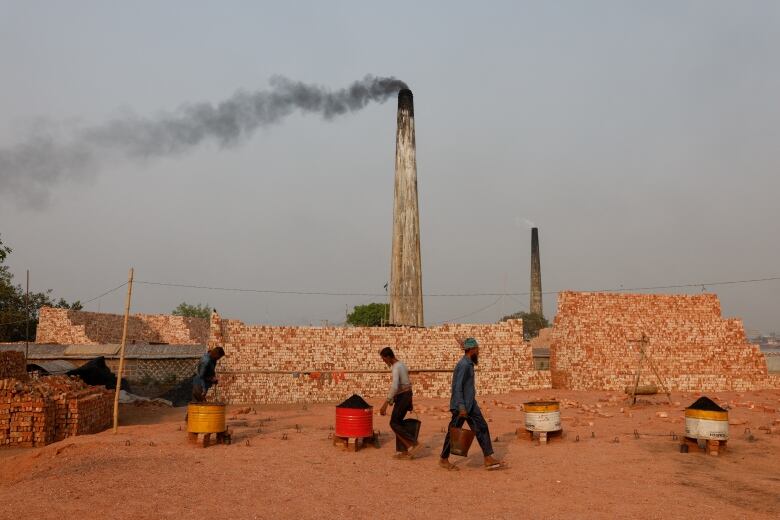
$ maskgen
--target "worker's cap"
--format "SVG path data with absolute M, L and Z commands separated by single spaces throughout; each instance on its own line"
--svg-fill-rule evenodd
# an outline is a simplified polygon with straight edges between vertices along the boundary
M 479 346 L 477 340 L 472 337 L 468 337 L 470 338 L 466 338 L 463 342 L 463 349 L 465 350 L 469 350 L 475 348 Z

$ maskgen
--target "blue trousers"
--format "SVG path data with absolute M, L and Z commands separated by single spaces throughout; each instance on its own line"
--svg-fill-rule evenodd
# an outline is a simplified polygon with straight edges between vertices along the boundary
M 488 425 L 481 413 L 479 407 L 475 405 L 473 410 L 464 418 L 459 416 L 459 411 L 452 411 L 452 418 L 449 424 L 445 438 L 443 448 L 441 454 L 441 458 L 445 459 L 449 457 L 450 453 L 450 441 L 449 428 L 454 427 L 461 427 L 465 421 L 474 433 L 478 443 L 485 457 L 492 455 L 494 453 L 490 436 Z

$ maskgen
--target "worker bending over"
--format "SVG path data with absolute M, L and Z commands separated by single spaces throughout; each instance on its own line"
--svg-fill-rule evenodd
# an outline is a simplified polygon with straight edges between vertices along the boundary
M 195 377 L 193 378 L 192 397 L 192 402 L 204 402 L 206 399 L 206 394 L 209 388 L 219 382 L 216 376 L 216 367 L 217 361 L 225 355 L 223 347 L 217 346 L 205 353 L 200 359 Z

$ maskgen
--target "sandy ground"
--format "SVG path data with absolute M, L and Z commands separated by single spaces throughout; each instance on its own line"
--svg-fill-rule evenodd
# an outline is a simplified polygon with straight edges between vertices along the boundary
M 669 432 L 683 432 L 683 410 L 698 394 L 673 394 L 671 406 L 655 396 L 630 409 L 620 395 L 603 392 L 533 391 L 480 399 L 489 421 L 496 452 L 511 465 L 505 470 L 489 472 L 482 469 L 482 455 L 475 443 L 469 458 L 451 457 L 461 470 L 449 473 L 436 466 L 448 415 L 441 411 L 445 400 L 416 399 L 423 424 L 421 438 L 426 446 L 420 458 L 412 461 L 393 460 L 394 444 L 386 417 L 375 416 L 374 427 L 382 431 L 382 448 L 368 447 L 356 453 L 339 450 L 329 441 L 334 413 L 333 405 L 287 406 L 258 406 L 248 414 L 235 415 L 239 407 L 231 407 L 232 446 L 197 447 L 186 444 L 182 409 L 123 407 L 123 425 L 118 436 L 109 432 L 70 439 L 40 449 L 0 450 L 0 519 L 119 518 L 147 519 L 354 518 L 780 518 L 780 436 L 758 428 L 780 425 L 780 391 L 708 394 L 730 405 L 731 437 L 727 451 L 717 458 L 700 452 L 682 454 Z M 514 436 L 524 415 L 515 407 L 526 400 L 555 397 L 568 405 L 562 411 L 565 436 L 543 446 Z

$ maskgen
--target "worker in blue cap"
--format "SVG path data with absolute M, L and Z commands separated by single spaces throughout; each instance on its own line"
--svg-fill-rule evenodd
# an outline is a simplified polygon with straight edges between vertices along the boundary
M 465 353 L 455 366 L 453 374 L 450 407 L 452 418 L 449 424 L 439 462 L 440 467 L 449 470 L 458 470 L 457 466 L 449 462 L 450 450 L 450 440 L 449 429 L 453 427 L 461 427 L 465 421 L 474 433 L 484 456 L 484 465 L 486 469 L 491 470 L 501 468 L 505 463 L 493 457 L 494 453 L 488 426 L 476 401 L 475 378 L 474 367 L 478 364 L 479 346 L 476 339 L 470 337 L 464 340 L 461 345 Z

